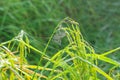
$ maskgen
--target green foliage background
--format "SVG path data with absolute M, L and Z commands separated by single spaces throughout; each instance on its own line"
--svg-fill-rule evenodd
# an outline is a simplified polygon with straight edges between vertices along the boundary
M 0 0 L 0 42 L 3 42 L 9 40 L 15 36 L 21 31 L 19 30 L 23 30 L 28 33 L 29 37 L 31 40 L 31 44 L 35 46 L 37 48 L 41 50 L 43 50 L 49 38 L 53 31 L 53 30 L 62 19 L 66 17 L 69 17 L 73 19 L 79 23 L 81 31 L 84 37 L 95 49 L 96 53 L 101 53 L 120 46 L 119 44 L 120 40 L 120 35 L 119 37 L 120 29 L 120 1 L 118 0 Z M 110 57 L 118 61 L 120 61 L 120 54 L 114 54 L 110 55 Z M 32 56 L 33 55 L 29 56 L 29 59 L 34 59 L 33 63 L 35 63 L 39 60 L 35 58 L 38 55 Z M 111 66 L 111 65 L 104 67 L 104 65 L 100 65 L 103 69 L 107 70 L 107 68 Z M 57 50 L 56 45 L 50 44 L 54 46 L 54 50 Z M 58 48 L 61 49 L 63 45 L 59 45 Z M 50 49 L 49 50 L 52 54 L 53 50 Z
M 66 17 L 70 17 L 80 23 L 82 31 L 83 34 L 88 41 L 95 47 L 98 52 L 108 50 L 119 46 L 119 42 L 120 38 L 119 36 L 120 22 L 119 24 L 120 18 L 120 1 L 118 0 L 101 0 L 103 1 L 97 0 L 52 0 L 1 0 L 0 3 L 0 27 L 1 35 L 0 33 L 1 38 L 0 42 L 10 39 L 15 35 L 22 29 L 39 39 L 43 39 L 47 40 L 49 36 L 58 23 L 60 21 L 64 18 Z

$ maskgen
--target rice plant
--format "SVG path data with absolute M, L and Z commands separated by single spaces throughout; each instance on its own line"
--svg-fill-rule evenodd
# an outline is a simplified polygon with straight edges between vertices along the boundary
M 30 44 L 30 41 L 28 35 L 27 37 L 27 33 L 22 30 L 21 31 L 17 36 L 10 40 L 2 43 L 0 45 L 0 80 L 101 80 L 101 79 L 98 74 L 100 74 L 104 79 L 111 80 L 119 80 L 120 78 L 120 74 L 119 72 L 115 73 L 117 68 L 118 70 L 120 66 L 120 63 L 106 56 L 108 55 L 115 52 L 115 51 L 120 50 L 120 47 L 101 54 L 97 54 L 92 46 L 85 40 L 84 39 L 81 33 L 79 28 L 79 24 L 70 18 L 66 18 L 60 22 L 53 32 L 53 33 L 49 39 L 49 40 L 44 49 L 44 51 L 37 49 Z M 62 49 L 56 52 L 51 55 L 49 55 L 49 51 L 48 49 L 53 40 L 54 41 L 60 45 L 62 45 L 62 40 L 64 37 L 66 41 L 67 40 L 66 46 Z M 40 54 L 40 58 L 38 64 L 39 65 L 35 65 L 28 63 L 27 55 L 31 55 L 33 51 L 36 53 Z M 98 65 L 99 60 L 106 62 L 113 65 L 113 67 L 107 72 L 103 71 L 101 67 L 100 69 Z

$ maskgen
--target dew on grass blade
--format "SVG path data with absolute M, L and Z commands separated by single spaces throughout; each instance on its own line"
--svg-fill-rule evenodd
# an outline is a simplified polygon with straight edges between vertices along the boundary
M 26 34 L 22 29 L 19 34 L 14 38 L 17 39 L 23 39 L 24 34 Z

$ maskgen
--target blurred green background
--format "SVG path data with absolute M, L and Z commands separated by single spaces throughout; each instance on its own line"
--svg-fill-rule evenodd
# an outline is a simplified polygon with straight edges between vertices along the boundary
M 120 0 L 0 0 L 0 42 L 3 42 L 8 40 L 12 38 L 17 35 L 20 31 L 21 30 L 23 30 L 28 33 L 29 37 L 30 35 L 31 42 L 34 46 L 41 50 L 43 49 L 45 45 L 48 40 L 54 29 L 60 21 L 66 17 L 69 17 L 73 19 L 79 23 L 81 31 L 84 37 L 95 49 L 97 53 L 102 53 L 109 50 L 120 46 L 120 35 L 119 37 L 120 31 Z M 115 59 L 120 60 L 120 54 L 114 54 L 114 56 L 110 56 Z

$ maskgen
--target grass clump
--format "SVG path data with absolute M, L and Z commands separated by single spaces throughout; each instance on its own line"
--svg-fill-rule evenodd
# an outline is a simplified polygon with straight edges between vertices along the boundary
M 120 48 L 117 48 L 110 51 L 106 52 L 102 54 L 96 54 L 92 46 L 89 45 L 84 39 L 81 33 L 79 28 L 79 24 L 73 20 L 69 18 L 65 18 L 65 19 L 61 21 L 55 29 L 44 49 L 43 51 L 37 49 L 31 45 L 29 39 L 24 31 L 21 31 L 18 35 L 18 36 L 6 42 L 1 43 L 0 46 L 0 76 L 1 80 L 6 80 L 8 79 L 13 80 L 17 79 L 22 80 L 28 79 L 26 80 L 36 80 L 40 79 L 45 80 L 99 80 L 101 79 L 98 74 L 99 74 L 103 75 L 101 76 L 109 80 L 119 79 L 120 74 L 115 75 L 113 72 L 114 72 L 116 68 L 119 68 L 120 64 L 120 63 L 106 56 L 108 55 L 120 49 Z M 53 38 L 55 42 L 62 45 L 62 42 L 61 42 L 64 37 L 67 44 L 63 48 L 55 52 L 56 53 L 49 54 L 49 51 L 50 43 L 52 43 Z M 40 60 L 37 65 L 32 64 L 28 63 L 27 55 L 32 55 L 30 54 L 34 52 L 35 54 L 35 52 L 39 54 L 40 56 Z M 99 60 L 106 62 L 113 65 L 113 67 L 107 72 L 103 71 L 102 69 L 98 67 L 98 64 Z M 58 31 L 61 32 L 61 36 L 55 36 L 58 35 Z

